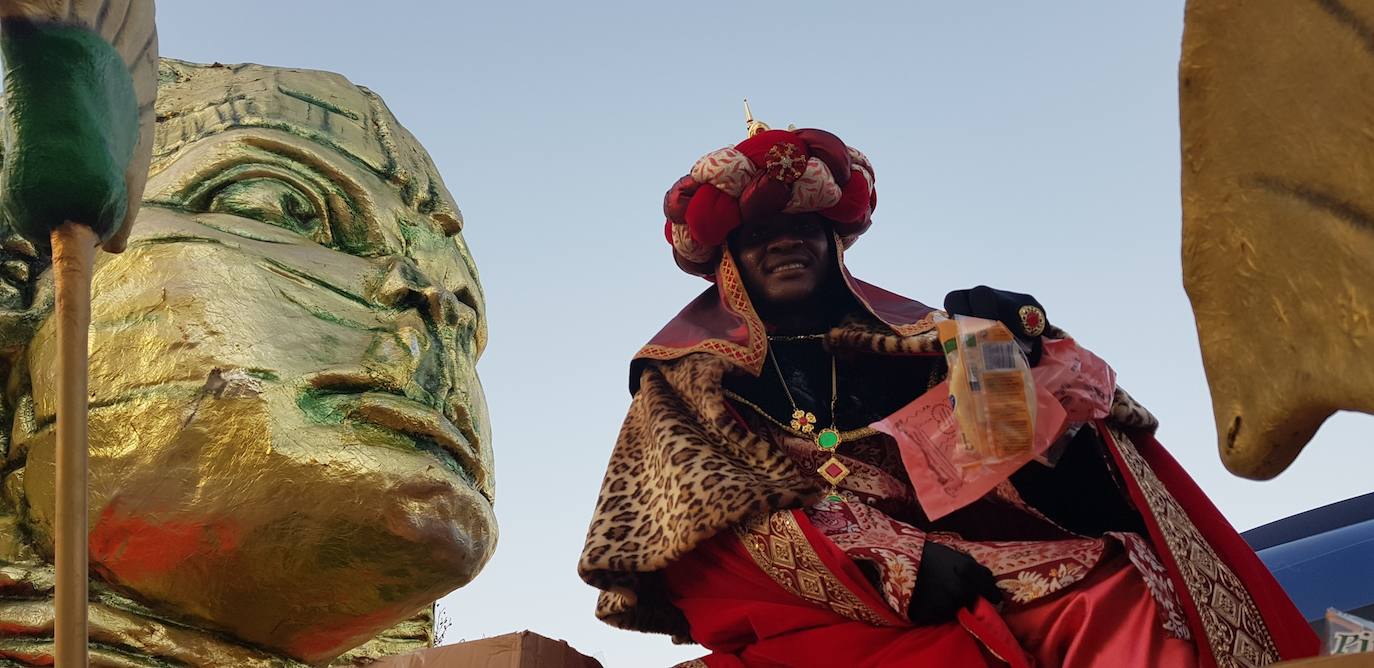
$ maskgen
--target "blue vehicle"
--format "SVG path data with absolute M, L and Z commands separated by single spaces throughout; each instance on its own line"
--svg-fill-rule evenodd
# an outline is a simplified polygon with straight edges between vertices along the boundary
M 1327 608 L 1334 608 L 1368 620 L 1374 620 L 1374 492 L 1304 512 L 1246 531 L 1242 535 L 1271 571 L 1304 616 L 1320 634 L 1324 631 L 1324 616 Z

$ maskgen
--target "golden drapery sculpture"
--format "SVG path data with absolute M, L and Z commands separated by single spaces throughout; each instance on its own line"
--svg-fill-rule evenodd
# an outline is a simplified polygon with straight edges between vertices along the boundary
M 161 65 L 154 158 L 143 206 L 125 254 L 100 256 L 94 280 L 90 358 L 91 647 L 93 665 L 280 665 L 285 662 L 324 663 L 394 626 L 361 654 L 412 649 L 426 641 L 428 604 L 473 578 L 492 554 L 496 538 L 489 418 L 474 365 L 486 343 L 485 307 L 477 272 L 462 236 L 462 216 L 425 151 L 374 94 L 334 74 L 248 65 L 202 65 L 166 60 Z M 0 639 L 0 655 L 22 663 L 41 663 L 51 650 L 51 564 L 54 362 L 50 282 L 31 248 L 12 237 L 0 251 L 0 338 L 7 381 L 3 409 L 8 424 L 0 512 L 0 626 L 15 630 Z
M 1241 0 L 1191 0 L 1187 6 L 1180 75 L 1184 282 L 1193 305 L 1215 414 L 1222 458 L 1231 471 L 1250 478 L 1269 478 L 1287 468 L 1326 418 L 1339 409 L 1374 412 L 1374 4 L 1349 0 L 1301 0 L 1290 2 L 1245 2 Z

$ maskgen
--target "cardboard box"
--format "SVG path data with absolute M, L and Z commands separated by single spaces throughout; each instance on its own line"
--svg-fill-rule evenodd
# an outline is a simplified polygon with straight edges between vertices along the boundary
M 599 662 L 578 652 L 561 640 L 554 640 L 529 631 L 522 631 L 499 636 L 432 648 L 399 656 L 387 657 L 371 664 L 371 668 L 603 668 Z

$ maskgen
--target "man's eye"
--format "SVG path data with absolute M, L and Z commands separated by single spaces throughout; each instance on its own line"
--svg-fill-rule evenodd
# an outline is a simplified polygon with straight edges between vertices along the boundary
M 288 183 L 272 178 L 254 178 L 232 183 L 219 190 L 211 199 L 206 208 L 207 212 L 236 215 L 287 228 L 309 238 L 322 241 L 323 217 L 315 201 Z

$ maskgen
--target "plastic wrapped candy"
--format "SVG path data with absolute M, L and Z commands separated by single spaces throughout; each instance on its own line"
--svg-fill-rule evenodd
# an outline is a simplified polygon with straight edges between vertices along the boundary
M 938 332 L 949 370 L 947 381 L 949 398 L 959 425 L 960 441 L 964 452 L 981 463 L 995 462 L 1008 457 L 1018 457 L 1032 450 L 1036 415 L 1035 388 L 1026 359 L 1013 335 L 1000 322 L 964 317 L 939 322 Z
M 982 497 L 1030 461 L 1043 457 L 1070 426 L 1104 418 L 1110 413 L 1116 375 L 1105 362 L 1070 339 L 1045 341 L 1040 363 L 1030 370 L 1017 343 L 1000 323 L 970 318 L 961 318 L 942 324 L 941 339 L 950 343 L 946 355 L 951 367 L 948 379 L 873 427 L 894 437 L 922 508 L 930 519 L 940 518 Z

